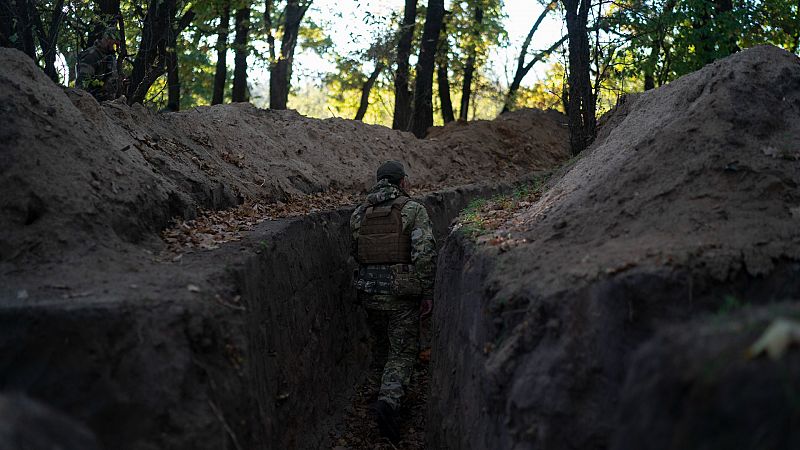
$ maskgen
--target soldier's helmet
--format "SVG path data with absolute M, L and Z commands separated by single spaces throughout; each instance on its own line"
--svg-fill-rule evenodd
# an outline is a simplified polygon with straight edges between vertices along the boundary
M 112 40 L 118 43 L 121 41 L 121 34 L 117 28 L 115 27 L 107 27 L 104 31 L 102 36 L 105 38 Z
M 390 183 L 399 184 L 400 182 L 406 175 L 403 165 L 400 161 L 390 160 L 385 162 L 378 168 L 376 176 L 377 181 L 383 179 L 387 179 Z

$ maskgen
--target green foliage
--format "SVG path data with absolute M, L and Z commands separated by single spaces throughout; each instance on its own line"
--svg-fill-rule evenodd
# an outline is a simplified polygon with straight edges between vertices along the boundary
M 733 295 L 725 295 L 722 303 L 716 312 L 716 316 L 724 316 L 734 312 L 740 309 L 744 306 L 744 302 L 735 296 Z
M 465 236 L 474 240 L 493 231 L 499 227 L 517 211 L 532 204 L 539 199 L 544 190 L 546 183 L 552 175 L 551 171 L 536 176 L 530 181 L 516 186 L 512 192 L 508 194 L 497 195 L 489 199 L 482 198 L 471 201 L 465 209 L 458 216 L 459 231 Z

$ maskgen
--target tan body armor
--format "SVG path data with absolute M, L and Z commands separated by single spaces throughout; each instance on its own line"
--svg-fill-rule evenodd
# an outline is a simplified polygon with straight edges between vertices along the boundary
M 409 201 L 409 197 L 398 197 L 394 201 L 378 206 L 370 206 L 366 211 L 362 220 L 359 232 L 357 255 L 359 264 L 411 264 L 411 241 L 410 234 L 404 230 L 401 212 L 405 204 Z

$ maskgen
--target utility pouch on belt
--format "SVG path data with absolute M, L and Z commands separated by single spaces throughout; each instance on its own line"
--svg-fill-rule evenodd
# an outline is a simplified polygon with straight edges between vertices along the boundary
M 414 266 L 407 264 L 397 264 L 393 265 L 373 265 L 363 266 L 358 269 L 358 273 L 354 284 L 357 289 L 370 294 L 393 295 L 404 297 L 409 296 L 418 296 L 422 294 L 423 290 L 420 282 L 415 275 Z

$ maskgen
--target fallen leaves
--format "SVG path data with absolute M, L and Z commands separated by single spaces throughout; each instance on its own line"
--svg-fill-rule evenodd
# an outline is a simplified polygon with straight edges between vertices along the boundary
M 290 197 L 286 202 L 264 203 L 249 201 L 231 209 L 219 211 L 209 210 L 201 210 L 197 218 L 189 220 L 176 220 L 173 226 L 165 230 L 161 234 L 170 251 L 178 253 L 191 249 L 217 249 L 222 243 L 240 240 L 246 232 L 251 230 L 260 223 L 267 220 L 301 216 L 318 211 L 331 210 L 341 207 L 352 205 L 360 201 L 360 196 L 354 193 L 333 190 L 329 191 Z M 171 259 L 175 262 L 180 262 L 180 255 Z

